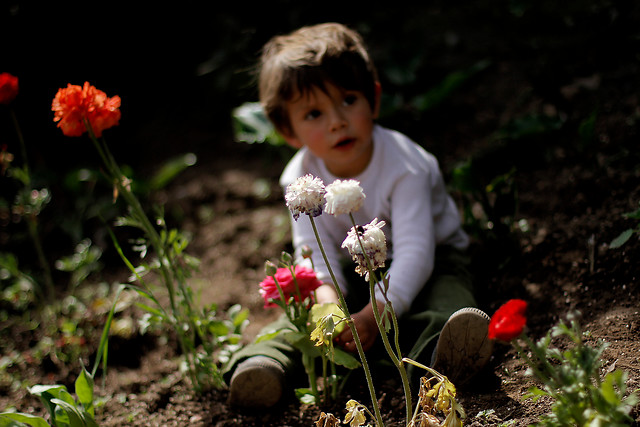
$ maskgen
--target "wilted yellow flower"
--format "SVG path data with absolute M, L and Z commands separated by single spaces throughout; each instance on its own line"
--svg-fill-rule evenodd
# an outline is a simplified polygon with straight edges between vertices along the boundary
M 339 334 L 344 328 L 344 323 L 339 320 L 344 319 L 344 313 L 336 303 L 325 303 L 323 304 L 314 304 L 311 309 L 310 314 L 310 323 L 316 325 L 310 335 L 310 339 L 315 342 L 315 346 L 320 346 L 324 345 L 332 347 L 332 339 L 335 334 Z
M 345 424 L 349 423 L 351 427 L 356 427 L 364 425 L 366 422 L 366 416 L 364 412 L 365 408 L 362 404 L 352 399 L 346 403 L 347 414 L 343 422 Z
M 334 416 L 333 414 L 329 413 L 327 414 L 323 412 L 321 412 L 319 419 L 315 422 L 316 426 L 317 427 L 338 427 L 340 423 L 339 419 Z

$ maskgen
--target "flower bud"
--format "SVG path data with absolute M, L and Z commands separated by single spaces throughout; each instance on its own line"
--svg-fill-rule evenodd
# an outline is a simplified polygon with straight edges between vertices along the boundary
M 281 255 L 281 261 L 286 265 L 291 265 L 293 259 L 292 255 L 285 251 L 283 251 Z
M 301 254 L 303 258 L 307 259 L 311 258 L 312 252 L 313 252 L 310 246 L 306 245 L 303 245 L 301 249 Z
M 275 275 L 277 271 L 277 266 L 272 262 L 268 260 L 265 263 L 265 269 L 266 275 L 270 277 Z

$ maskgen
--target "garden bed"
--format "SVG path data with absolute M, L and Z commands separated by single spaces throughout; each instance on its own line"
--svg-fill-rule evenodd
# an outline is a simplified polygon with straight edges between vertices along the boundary
M 407 133 L 437 155 L 448 182 L 461 161 L 473 157 L 487 178 L 515 169 L 516 209 L 508 241 L 474 241 L 473 250 L 480 306 L 490 314 L 511 297 L 527 300 L 529 335 L 538 339 L 571 310 L 579 310 L 590 345 L 604 339 L 609 345 L 601 359 L 603 375 L 616 369 L 627 371 L 629 392 L 640 388 L 640 289 L 638 275 L 640 244 L 637 233 L 620 248 L 609 248 L 609 243 L 623 231 L 638 223 L 622 214 L 638 209 L 640 198 L 640 159 L 637 143 L 640 129 L 639 68 L 637 58 L 611 63 L 600 44 L 579 62 L 562 61 L 562 53 L 574 50 L 566 47 L 546 56 L 530 47 L 546 43 L 539 35 L 527 34 L 529 52 L 519 46 L 510 52 L 496 48 L 495 58 L 463 88 L 449 95 L 445 102 L 416 121 L 411 110 L 380 120 Z M 223 311 L 237 303 L 250 310 L 250 322 L 243 339 L 247 341 L 280 312 L 265 309 L 257 288 L 264 275 L 264 260 L 278 258 L 282 250 L 289 250 L 289 216 L 276 180 L 290 152 L 278 146 L 236 143 L 225 124 L 213 131 L 202 111 L 186 112 L 167 124 L 153 117 L 138 128 L 136 136 L 164 147 L 173 155 L 180 147 L 197 148 L 198 161 L 165 188 L 150 195 L 149 202 L 163 205 L 168 217 L 193 237 L 187 252 L 201 260 L 200 270 L 188 281 L 203 304 L 217 303 Z M 264 426 L 312 426 L 322 410 L 344 418 L 344 405 L 349 397 L 370 404 L 365 382 L 351 381 L 340 401 L 328 407 L 305 406 L 291 398 L 269 411 L 251 412 L 228 407 L 226 388 L 194 393 L 179 371 L 180 356 L 173 337 L 165 331 L 141 335 L 136 329 L 113 337 L 109 346 L 109 367 L 106 377 L 96 377 L 96 392 L 104 401 L 95 416 L 100 426 Z M 0 385 L 0 408 L 16 407 L 18 411 L 44 415 L 45 409 L 25 388 L 35 384 L 66 384 L 71 390 L 79 369 L 78 358 L 91 364 L 106 317 L 105 304 L 114 294 L 99 283 L 116 284 L 129 276 L 116 255 L 105 255 L 108 265 L 91 281 L 75 314 L 83 339 L 78 342 L 53 342 L 51 346 L 74 360 L 60 360 L 54 351 L 41 355 L 38 344 L 47 338 L 46 328 L 37 326 L 39 315 L 12 311 L 2 321 L 2 374 Z M 490 365 L 474 382 L 458 389 L 458 398 L 467 413 L 467 426 L 530 425 L 551 408 L 549 398 L 534 403 L 521 398 L 536 381 L 525 374 L 526 366 L 511 346 L 497 343 Z M 376 377 L 383 416 L 388 426 L 404 425 L 404 402 L 399 380 L 392 375 Z M 151 146 L 139 170 L 151 171 L 163 155 Z M 461 66 L 463 55 L 452 54 L 433 66 L 451 70 Z M 116 318 L 138 321 L 142 313 L 131 303 Z M 518 119 L 541 118 L 529 124 L 557 123 L 561 125 L 532 129 Z M 465 193 L 452 191 L 460 203 Z M 463 41 L 473 38 L 459 29 Z M 637 408 L 632 414 L 637 424 L 640 414 Z M 478 48 L 490 50 L 477 38 Z M 125 291 L 124 300 L 134 298 Z

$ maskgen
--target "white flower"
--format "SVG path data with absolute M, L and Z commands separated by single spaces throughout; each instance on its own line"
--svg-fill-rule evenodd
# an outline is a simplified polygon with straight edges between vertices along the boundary
M 292 183 L 287 186 L 285 197 L 286 203 L 294 218 L 296 221 L 302 212 L 313 217 L 319 216 L 322 212 L 322 208 L 325 192 L 325 188 L 324 184 L 320 178 L 314 177 L 310 174 L 298 178 Z
M 369 272 L 366 258 L 368 258 L 373 270 L 384 267 L 387 255 L 386 238 L 382 228 L 386 223 L 375 218 L 372 222 L 364 226 L 356 226 L 351 228 L 341 246 L 347 249 L 357 265 L 355 271 L 369 280 Z
M 326 187 L 326 193 L 325 198 L 326 200 L 325 211 L 332 215 L 337 215 L 345 213 L 351 213 L 358 210 L 362 207 L 365 197 L 363 190 L 360 186 L 359 181 L 351 179 L 349 180 L 337 180 Z

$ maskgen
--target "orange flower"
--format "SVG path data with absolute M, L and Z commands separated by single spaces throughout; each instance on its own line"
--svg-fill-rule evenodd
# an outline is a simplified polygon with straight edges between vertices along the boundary
M 52 103 L 52 111 L 54 111 L 54 122 L 59 122 L 58 126 L 66 136 L 80 136 L 87 130 L 84 120 L 88 122 L 96 137 L 101 137 L 102 131 L 118 124 L 121 114 L 119 109 L 121 102 L 120 96 L 109 97 L 103 92 L 85 82 L 83 87 L 69 84 L 65 89 L 59 89 Z
M 18 78 L 8 73 L 4 72 L 5 73 L 0 73 L 0 104 L 8 104 L 17 96 L 18 92 Z

